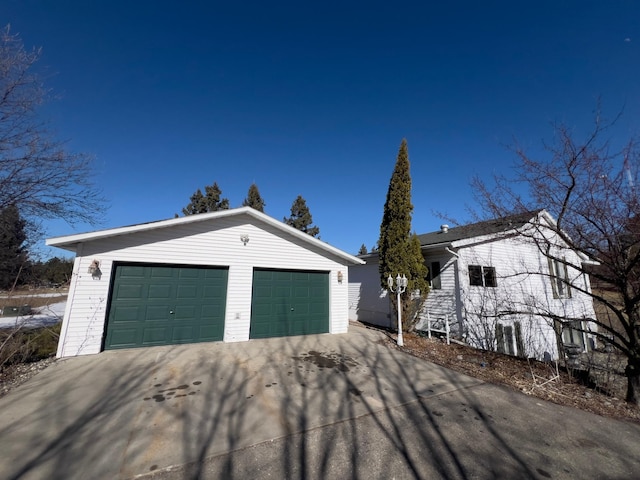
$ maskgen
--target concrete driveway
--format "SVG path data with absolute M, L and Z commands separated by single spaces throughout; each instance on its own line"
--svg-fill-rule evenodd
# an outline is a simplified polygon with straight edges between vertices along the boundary
M 283 338 L 232 344 L 215 343 L 114 351 L 59 361 L 0 400 L 0 478 L 66 479 L 163 478 L 634 478 L 640 470 L 640 426 L 561 407 L 461 375 L 380 345 L 381 333 L 351 325 L 349 334 Z

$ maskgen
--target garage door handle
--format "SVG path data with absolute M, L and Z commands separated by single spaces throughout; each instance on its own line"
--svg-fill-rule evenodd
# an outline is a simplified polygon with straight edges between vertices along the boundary
M 174 314 L 174 312 L 175 311 L 171 310 L 170 309 L 169 314 Z
M 292 307 L 289 309 L 292 311 L 294 311 L 294 308 Z

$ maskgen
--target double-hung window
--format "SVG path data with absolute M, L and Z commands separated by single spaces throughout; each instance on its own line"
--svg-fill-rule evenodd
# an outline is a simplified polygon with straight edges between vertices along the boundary
M 569 280 L 567 264 L 565 263 L 564 259 L 560 259 L 548 258 L 549 266 L 549 270 L 552 287 L 553 295 L 554 298 L 571 298 L 571 291 L 569 285 Z
M 470 286 L 497 287 L 496 273 L 494 267 L 490 267 L 477 265 L 469 265 L 469 272 Z

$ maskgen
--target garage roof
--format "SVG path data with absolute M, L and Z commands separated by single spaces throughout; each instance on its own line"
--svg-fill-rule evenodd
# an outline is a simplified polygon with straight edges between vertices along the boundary
M 240 216 L 246 216 L 279 229 L 285 233 L 296 237 L 343 259 L 347 262 L 353 264 L 364 264 L 364 261 L 343 251 L 271 217 L 250 207 L 243 207 L 234 209 L 223 210 L 215 212 L 191 215 L 183 217 L 108 229 L 64 236 L 53 237 L 46 240 L 46 245 L 60 248 L 75 252 L 79 244 L 96 240 L 140 232 L 173 227 L 179 225 L 213 220 L 227 217 Z

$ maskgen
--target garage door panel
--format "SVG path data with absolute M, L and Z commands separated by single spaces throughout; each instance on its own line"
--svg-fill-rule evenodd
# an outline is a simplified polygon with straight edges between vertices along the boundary
M 145 311 L 144 317 L 140 320 L 144 322 L 155 321 L 166 321 L 168 318 L 170 309 L 168 305 L 147 305 Z
M 313 333 L 325 333 L 329 331 L 329 309 L 328 272 L 266 271 L 254 270 L 250 338 L 261 338 L 296 335 L 303 335 Z
M 299 298 L 306 299 L 310 298 L 310 291 L 308 287 L 306 286 L 295 286 L 293 293 L 293 296 Z
M 202 298 L 213 299 L 218 299 L 226 295 L 226 282 L 225 284 L 212 286 L 204 286 L 202 289 Z
M 199 267 L 144 266 L 116 265 L 105 338 L 105 349 L 137 347 L 142 346 L 223 340 L 228 270 L 223 268 Z
M 154 285 L 149 285 L 148 290 L 147 298 L 150 300 L 159 299 L 165 300 L 171 298 L 173 294 L 171 285 L 164 285 L 152 284 Z
M 128 285 L 119 285 L 117 289 L 114 293 L 115 297 L 119 299 L 132 299 L 136 300 L 142 296 L 144 290 L 143 285 L 139 284 L 132 284 Z
M 171 334 L 172 343 L 191 343 L 192 339 L 196 336 L 196 332 L 194 332 L 194 327 L 186 325 L 184 326 L 174 326 L 172 329 L 172 336 Z
M 182 268 L 178 269 L 178 275 L 181 280 L 195 279 L 199 278 L 201 274 L 200 273 L 197 269 L 187 268 Z
M 186 299 L 192 300 L 199 297 L 198 285 L 194 284 L 195 285 L 178 285 L 176 292 L 176 298 L 181 300 Z
M 224 305 L 216 304 L 209 305 L 202 305 L 200 310 L 201 314 L 201 318 L 217 318 L 224 317 L 225 307 Z
M 199 338 L 203 341 L 214 341 L 218 339 L 218 338 L 222 338 L 224 329 L 222 325 L 211 325 L 209 326 L 201 326 L 198 332 Z
M 119 275 L 123 278 L 145 278 L 145 267 L 139 266 L 121 266 L 120 268 Z
M 171 315 L 174 320 L 194 320 L 200 318 L 199 314 L 201 310 L 194 305 L 185 305 L 183 306 L 176 306 Z
M 114 317 L 118 323 L 135 322 L 139 321 L 140 311 L 140 307 L 136 305 L 131 306 L 123 306 L 117 307 Z
M 111 338 L 112 342 L 123 346 L 123 348 L 134 346 L 138 343 L 137 336 L 138 332 L 138 328 L 127 329 L 121 328 L 116 332 L 112 333 Z
M 150 326 L 145 327 L 143 333 L 142 345 L 163 345 L 167 343 L 166 340 L 168 336 L 166 331 L 168 330 L 166 326 L 158 326 L 154 327 Z
M 151 267 L 148 273 L 148 277 L 155 279 L 171 279 L 174 275 L 173 269 L 170 267 Z

